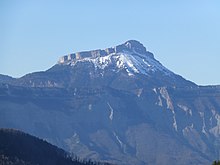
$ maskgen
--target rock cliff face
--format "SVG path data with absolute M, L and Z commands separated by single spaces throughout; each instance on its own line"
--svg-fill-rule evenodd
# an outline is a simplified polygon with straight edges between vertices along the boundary
M 199 164 L 209 164 L 214 160 L 219 159 L 220 133 L 220 86 L 214 86 L 201 87 L 187 80 L 167 69 L 159 62 L 155 59 L 152 53 L 148 52 L 144 46 L 137 41 L 131 40 L 121 45 L 103 50 L 90 51 L 81 53 L 74 53 L 73 56 L 64 56 L 65 60 L 59 62 L 47 71 L 29 74 L 19 79 L 2 84 L 0 88 L 0 127 L 16 128 L 45 139 L 54 144 L 67 150 L 75 153 L 83 157 L 107 161 L 120 164 L 135 164 L 139 165 L 144 164 Z
M 104 50 L 98 49 L 99 50 L 88 51 L 80 52 L 67 55 L 64 56 L 59 59 L 58 64 L 62 64 L 67 63 L 71 61 L 75 61 L 86 58 L 90 58 L 94 59 L 98 57 L 101 57 L 106 56 L 113 53 L 118 53 L 126 51 L 129 52 L 136 52 L 142 54 L 148 54 L 148 55 L 153 57 L 153 54 L 149 52 L 147 52 L 145 47 L 139 42 L 134 40 L 130 40 L 125 43 L 111 48 L 108 48 Z

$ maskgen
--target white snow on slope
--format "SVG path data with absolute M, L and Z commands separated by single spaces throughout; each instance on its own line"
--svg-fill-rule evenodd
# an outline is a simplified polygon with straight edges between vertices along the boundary
M 123 148 L 124 144 L 123 143 L 115 132 L 113 132 L 114 135 L 119 144 L 120 144 L 121 148 Z
M 199 114 L 202 119 L 203 124 L 202 129 L 202 131 L 205 135 L 206 133 L 207 135 L 206 130 L 205 117 L 204 112 L 199 112 Z
M 94 64 L 95 68 L 104 69 L 109 66 L 113 66 L 116 68 L 121 69 L 125 69 L 127 72 L 129 76 L 133 76 L 133 75 L 138 73 L 139 74 L 149 75 L 149 73 L 154 73 L 152 72 L 160 71 L 167 75 L 171 75 L 174 73 L 167 69 L 155 59 L 146 55 L 147 54 L 140 54 L 136 52 L 122 52 L 118 53 L 112 53 L 108 55 L 100 57 L 92 58 L 93 57 L 88 57 L 81 59 L 76 60 L 72 60 L 64 64 L 70 65 L 69 64 L 73 66 L 74 65 L 79 62 L 91 62 Z
M 113 119 L 113 115 L 114 111 L 110 104 L 108 103 L 110 102 L 107 103 L 110 109 L 110 113 L 109 118 L 112 122 Z

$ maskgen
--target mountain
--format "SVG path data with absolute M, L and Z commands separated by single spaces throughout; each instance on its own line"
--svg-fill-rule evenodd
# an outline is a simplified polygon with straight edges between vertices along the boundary
M 0 74 L 0 82 L 3 83 L 9 83 L 13 81 L 15 79 L 9 76 Z
M 9 129 L 0 129 L 0 164 L 3 165 L 62 165 L 93 165 L 97 164 L 90 161 L 80 161 L 79 158 L 75 157 L 76 158 L 71 158 L 65 151 L 54 146 L 44 141 L 33 136 L 29 135 L 17 130 Z M 104 162 L 103 165 L 105 165 Z
M 191 82 L 187 81 L 180 76 L 175 74 L 167 69 L 158 61 L 154 58 L 153 54 L 146 50 L 146 48 L 139 42 L 134 40 L 130 40 L 123 44 L 112 48 L 108 48 L 104 50 L 99 50 L 80 52 L 67 55 L 60 58 L 57 64 L 45 72 L 39 72 L 28 74 L 23 77 L 19 79 L 15 79 L 11 84 L 19 86 L 32 87 L 57 87 L 61 88 L 76 87 L 87 87 L 108 86 L 116 88 L 116 83 L 119 88 L 125 88 L 126 91 L 129 88 L 136 89 L 137 87 L 150 86 L 179 86 L 188 87 L 195 86 L 195 84 Z M 122 83 L 121 79 L 125 79 L 126 81 Z M 129 86 L 127 89 L 124 85 L 125 84 Z M 133 86 L 131 82 L 134 82 Z
M 7 83 L 0 81 L 0 127 L 19 129 L 41 138 L 70 152 L 75 153 L 81 157 L 111 162 L 118 164 L 138 165 L 147 164 L 176 164 L 185 165 L 191 164 L 206 165 L 220 158 L 219 150 L 220 142 L 220 86 L 201 86 L 189 81 L 167 69 L 138 41 L 132 40 L 111 48 L 74 53 L 61 57 L 56 65 L 44 72 L 31 73 Z

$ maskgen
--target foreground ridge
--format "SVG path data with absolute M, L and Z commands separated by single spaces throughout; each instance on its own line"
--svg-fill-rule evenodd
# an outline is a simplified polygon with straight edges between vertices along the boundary
M 18 164 L 21 165 L 37 165 L 35 164 L 42 165 L 87 165 L 111 165 L 108 163 L 94 162 L 90 161 L 82 160 L 76 156 L 72 156 L 63 150 L 58 148 L 55 146 L 48 143 L 47 142 L 30 135 L 17 130 L 11 129 L 0 129 L 0 164 L 3 165 L 9 164 L 14 165 Z

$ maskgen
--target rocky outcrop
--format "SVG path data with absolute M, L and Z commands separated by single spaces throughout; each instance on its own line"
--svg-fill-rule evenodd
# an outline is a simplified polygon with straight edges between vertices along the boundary
M 135 40 L 130 40 L 122 44 L 115 47 L 109 48 L 108 48 L 104 50 L 99 49 L 97 50 L 89 51 L 79 52 L 63 56 L 59 59 L 58 64 L 61 64 L 66 63 L 70 61 L 74 61 L 86 58 L 90 58 L 94 59 L 94 58 L 106 56 L 113 53 L 117 53 L 129 51 L 127 52 L 133 52 L 143 54 L 150 54 L 151 57 L 153 57 L 153 54 L 146 51 L 146 48 L 139 42 Z

